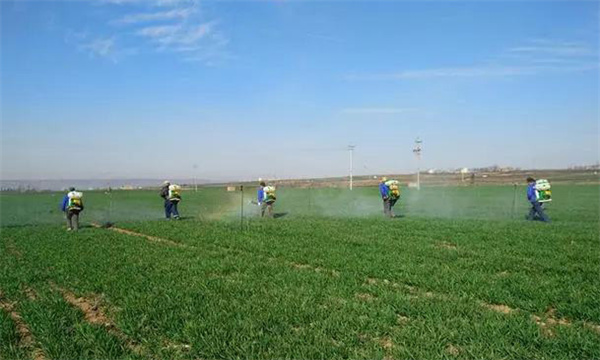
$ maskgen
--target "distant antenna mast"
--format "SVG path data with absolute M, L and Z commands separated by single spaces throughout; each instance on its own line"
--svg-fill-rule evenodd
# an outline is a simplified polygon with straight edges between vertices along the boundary
M 422 141 L 418 136 L 416 140 L 415 139 L 415 144 L 413 149 L 413 153 L 415 154 L 417 161 L 417 189 L 420 190 L 420 165 L 422 146 Z
M 352 190 L 353 190 L 353 153 L 356 146 L 354 145 L 350 145 L 348 146 L 348 150 L 350 153 L 350 174 L 349 189 Z

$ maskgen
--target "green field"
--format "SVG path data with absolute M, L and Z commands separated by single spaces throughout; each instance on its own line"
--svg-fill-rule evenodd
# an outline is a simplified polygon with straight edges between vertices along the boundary
M 1 194 L 0 295 L 0 359 L 104 359 L 108 358 L 157 359 L 328 359 L 332 358 L 389 359 L 600 359 L 600 206 L 598 185 L 563 185 L 553 187 L 554 201 L 548 208 L 552 224 L 524 221 L 528 209 L 523 187 L 502 186 L 460 187 L 427 187 L 420 190 L 405 189 L 394 219 L 383 219 L 377 188 L 341 189 L 278 189 L 277 219 L 259 219 L 257 207 L 249 204 L 253 190 L 244 195 L 214 187 L 184 192 L 180 210 L 182 221 L 162 220 L 162 203 L 156 191 L 85 192 L 84 224 L 114 222 L 113 229 L 86 226 L 77 233 L 67 233 L 58 207 L 62 194 Z M 130 233 L 117 232 L 115 228 L 134 231 Z M 25 325 L 32 336 L 22 334 Z M 241 203 L 244 207 L 244 218 L 241 222 Z

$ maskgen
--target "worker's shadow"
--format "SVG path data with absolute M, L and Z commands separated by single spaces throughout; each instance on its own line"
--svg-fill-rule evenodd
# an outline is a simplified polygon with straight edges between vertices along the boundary
M 283 212 L 279 213 L 275 213 L 273 214 L 273 218 L 280 218 L 285 216 L 289 213 L 287 212 Z

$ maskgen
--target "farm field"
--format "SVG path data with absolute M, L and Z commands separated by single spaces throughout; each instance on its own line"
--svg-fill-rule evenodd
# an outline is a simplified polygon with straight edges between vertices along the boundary
M 426 187 L 418 191 L 406 188 L 396 209 L 399 219 L 383 219 L 377 188 L 337 189 L 278 189 L 277 219 L 259 219 L 257 207 L 248 203 L 254 196 L 253 188 L 242 194 L 214 187 L 184 192 L 180 210 L 183 221 L 162 220 L 162 203 L 156 191 L 85 192 L 84 228 L 79 233 L 67 233 L 58 206 L 62 193 L 0 194 L 1 239 L 0 250 L 0 359 L 147 359 L 285 358 L 422 359 L 600 359 L 600 265 L 599 248 L 600 188 L 596 185 L 554 185 L 554 201 L 548 208 L 552 224 L 525 222 L 528 207 L 522 186 Z M 90 224 L 115 224 L 110 228 L 95 227 Z M 243 203 L 245 219 L 239 220 Z

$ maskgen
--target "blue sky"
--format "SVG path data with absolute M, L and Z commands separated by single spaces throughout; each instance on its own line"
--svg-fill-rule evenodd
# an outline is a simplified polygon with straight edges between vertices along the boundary
M 532 168 L 553 168 L 598 162 L 599 150 L 598 98 L 599 4 L 593 1 L 468 2 L 348 1 L 172 1 L 100 0 L 96 1 L 0 1 L 1 51 L 2 179 L 159 178 L 251 179 L 261 177 L 341 176 L 349 171 L 348 144 L 355 144 L 355 173 L 360 174 L 411 172 L 417 167 L 411 148 L 417 135 L 423 139 L 422 168 L 476 167 L 494 164 Z

